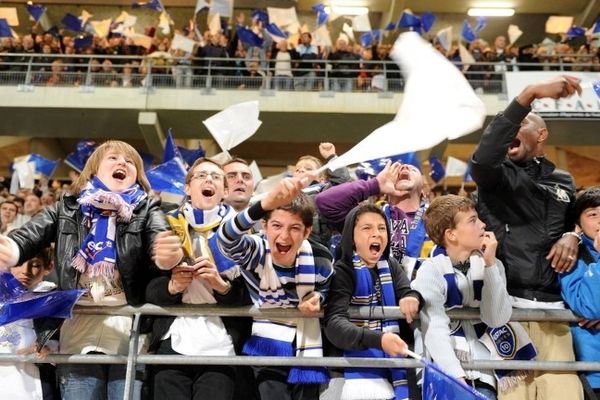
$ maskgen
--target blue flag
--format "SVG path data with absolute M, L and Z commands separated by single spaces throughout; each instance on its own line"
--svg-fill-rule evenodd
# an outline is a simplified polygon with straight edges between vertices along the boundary
M 159 192 L 167 192 L 185 196 L 185 191 L 184 191 L 186 171 L 182 161 L 178 158 L 172 158 L 172 159 L 149 170 L 146 174 L 152 189 Z
M 47 317 L 60 318 L 71 318 L 72 314 L 72 308 L 80 296 L 84 294 L 86 290 L 70 290 L 62 291 L 60 290 L 42 293 L 30 292 L 20 284 L 12 274 L 8 272 L 0 273 L 0 326 L 22 319 L 27 319 Z
M 257 9 L 253 11 L 251 15 L 253 19 L 257 19 L 257 20 L 262 22 L 263 26 L 265 26 L 269 24 L 269 18 L 267 12 L 263 10 L 262 10 Z
M 204 148 L 200 147 L 197 149 L 189 149 L 179 146 L 177 146 L 178 149 L 181 156 L 187 165 L 190 166 L 198 159 L 202 157 L 204 157 L 205 153 Z
M 174 158 L 178 158 L 183 161 L 183 159 L 174 141 L 172 134 L 172 129 L 169 127 L 165 145 L 162 162 L 164 163 Z
M 87 48 L 92 46 L 93 42 L 93 35 L 91 35 L 85 36 L 81 35 L 74 38 L 74 45 L 75 49 L 82 49 Z
M 423 400 L 486 400 L 487 398 L 472 388 L 462 383 L 455 378 L 447 374 L 436 364 L 423 359 L 422 361 L 425 365 L 423 376 L 422 395 Z
M 6 19 L 2 18 L 1 20 L 0 18 L 0 38 L 3 37 L 12 37 L 12 31 Z
M 238 37 L 241 42 L 251 47 L 262 47 L 264 40 L 251 30 L 244 27 L 237 25 L 237 31 Z
M 592 33 L 595 34 L 600 33 L 600 18 L 599 21 L 598 19 L 594 25 L 594 28 Z
M 568 30 L 567 35 L 568 38 L 585 37 L 586 32 L 584 28 L 577 26 L 573 26 Z
M 317 24 L 320 25 L 324 24 L 328 21 L 329 15 L 326 11 L 325 9 L 325 5 L 321 3 L 312 7 L 313 10 L 317 12 Z
M 385 31 L 394 31 L 392 30 L 396 29 L 397 24 L 396 24 L 392 22 L 391 22 L 386 26 Z
M 35 165 L 35 173 L 43 174 L 47 177 L 51 177 L 55 171 L 56 167 L 57 167 L 60 160 L 53 161 L 46 158 L 38 154 L 33 153 L 29 155 L 28 162 L 33 162 Z
M 487 19 L 483 16 L 479 16 L 478 18 L 477 16 L 477 23 L 474 29 L 475 33 L 479 33 L 486 27 L 487 23 Z
M 40 5 L 36 5 L 28 2 L 25 6 L 28 12 L 34 20 L 35 22 L 39 22 L 39 21 L 47 10 L 46 6 Z
M 76 16 L 70 13 L 66 13 L 61 21 L 64 26 L 68 29 L 75 32 L 81 32 L 83 31 L 83 27 L 80 19 Z
M 477 35 L 476 34 L 472 29 L 468 21 L 464 20 L 462 29 L 461 36 L 465 41 L 470 43 L 471 42 L 477 39 Z
M 424 32 L 429 32 L 434 23 L 436 19 L 435 15 L 427 11 L 420 17 L 417 15 L 407 12 L 403 12 L 397 26 L 404 28 L 408 28 L 421 34 Z
M 88 159 L 95 149 L 96 149 L 97 145 L 94 141 L 82 140 L 77 145 L 75 150 L 66 157 L 65 163 L 78 172 L 81 173 Z
M 274 23 L 270 23 L 266 25 L 266 29 L 271 36 L 288 39 L 288 34 L 284 32 Z
M 436 20 L 436 16 L 432 13 L 428 11 L 427 11 L 422 14 L 421 18 L 421 22 L 422 28 L 426 33 L 430 31 Z
M 151 1 L 133 2 L 131 5 L 132 8 L 147 8 L 156 11 L 163 11 L 163 7 L 160 1 L 161 0 L 149 0 Z
M 366 48 L 366 47 L 370 47 L 375 41 L 375 39 L 372 33 L 373 32 L 367 32 L 363 34 L 362 34 L 359 39 L 362 46 Z
M 393 163 L 394 162 L 398 161 L 402 163 L 403 164 L 409 164 L 414 166 L 421 171 L 422 169 L 416 152 L 409 152 L 411 153 L 406 153 L 393 156 L 388 159 L 391 159 Z M 385 163 L 383 166 L 385 167 Z
M 414 166 L 421 171 L 421 165 L 416 152 L 410 152 L 389 157 L 371 160 L 360 163 L 355 170 L 356 175 L 360 179 L 366 180 L 379 174 L 385 167 L 388 161 L 396 162 L 397 161 L 403 164 L 409 164 Z
M 429 157 L 430 166 L 431 164 L 431 169 L 430 176 L 434 182 L 438 183 L 441 179 L 443 179 L 445 175 L 445 171 L 444 167 L 438 158 L 434 155 L 433 155 Z

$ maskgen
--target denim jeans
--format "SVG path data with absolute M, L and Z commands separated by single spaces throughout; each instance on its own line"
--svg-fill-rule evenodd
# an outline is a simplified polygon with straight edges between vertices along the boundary
M 60 364 L 57 368 L 57 372 L 59 379 L 60 392 L 63 400 L 83 400 L 87 399 L 92 400 L 119 400 L 124 398 L 126 367 L 125 365 L 79 364 Z M 142 381 L 137 379 L 134 382 L 133 400 L 139 400 L 141 396 Z M 138 371 L 143 367 L 138 366 Z

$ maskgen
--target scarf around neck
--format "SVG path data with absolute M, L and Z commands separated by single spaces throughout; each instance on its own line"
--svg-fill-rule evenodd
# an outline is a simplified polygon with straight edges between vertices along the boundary
M 347 368 L 344 373 L 345 381 L 341 396 L 342 400 L 376 399 L 405 399 L 409 397 L 406 370 L 397 368 L 389 369 L 377 368 L 359 369 Z M 387 260 L 381 259 L 377 264 L 377 277 L 375 282 L 369 267 L 362 263 L 359 257 L 355 252 L 352 260 L 356 280 L 354 291 L 350 302 L 351 306 L 368 306 L 372 307 L 397 306 L 396 297 L 390 268 Z M 375 331 L 400 333 L 398 321 L 393 319 L 375 320 L 351 319 L 350 321 L 360 327 Z M 370 348 L 365 350 L 345 351 L 344 356 L 351 357 L 390 358 L 386 353 L 378 349 Z
M 89 276 L 92 282 L 91 295 L 97 303 L 104 297 L 105 285 L 112 286 L 110 282 L 115 276 L 115 268 L 117 260 L 116 237 L 116 222 L 129 222 L 136 206 L 148 196 L 137 183 L 121 193 L 116 193 L 109 190 L 97 177 L 93 177 L 81 192 L 77 200 L 80 205 L 83 216 L 83 224 L 90 228 L 79 250 L 72 261 L 72 266 L 81 273 Z
M 255 319 L 252 328 L 252 334 L 242 349 L 245 354 L 257 356 L 278 356 L 291 357 L 294 353 L 293 343 L 295 337 L 296 341 L 295 357 L 323 357 L 320 323 L 318 318 L 292 318 L 284 320 L 273 320 Z M 265 239 L 265 259 L 263 264 L 258 266 L 255 271 L 259 278 L 258 285 L 258 294 L 253 300 L 258 307 L 265 308 L 291 308 L 295 306 L 284 289 L 277 273 L 273 265 L 271 251 Z M 304 240 L 296 256 L 295 271 L 295 278 L 296 290 L 299 302 L 315 289 L 316 275 L 312 247 L 308 241 Z M 325 368 L 292 367 L 288 376 L 288 383 L 293 384 L 324 383 L 328 381 L 329 377 Z M 253 280 L 247 276 L 248 271 L 243 270 L 242 274 L 249 285 L 254 285 Z

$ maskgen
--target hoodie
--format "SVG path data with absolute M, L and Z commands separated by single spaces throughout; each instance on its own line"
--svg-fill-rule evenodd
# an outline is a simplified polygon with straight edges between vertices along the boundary
M 350 321 L 349 312 L 350 303 L 355 289 L 356 281 L 352 260 L 354 252 L 354 242 L 353 233 L 359 206 L 351 210 L 347 215 L 342 233 L 342 237 L 338 249 L 338 260 L 334 266 L 335 271 L 330 287 L 328 304 L 325 310 L 325 333 L 330 342 L 338 348 L 344 350 L 363 350 L 369 348 L 381 349 L 381 339 L 383 332 L 358 327 Z M 410 288 L 409 280 L 399 263 L 389 256 L 390 252 L 390 229 L 387 219 L 382 212 L 383 217 L 386 222 L 386 228 L 388 239 L 388 244 L 384 250 L 382 257 L 386 258 L 390 267 L 397 304 L 402 297 L 412 296 L 418 299 L 422 308 L 423 300 L 419 292 Z M 375 268 L 369 268 L 375 282 L 379 277 Z

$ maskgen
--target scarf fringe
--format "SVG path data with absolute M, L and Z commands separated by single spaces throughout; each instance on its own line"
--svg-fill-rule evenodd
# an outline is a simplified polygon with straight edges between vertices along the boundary
M 341 400 L 386 400 L 393 399 L 397 396 L 390 382 L 385 379 L 381 378 L 379 379 L 346 379 L 341 396 Z
M 499 394 L 500 392 L 504 393 L 508 392 L 517 386 L 518 384 L 529 376 L 529 371 L 518 370 L 520 371 L 512 371 L 507 375 L 497 380 L 497 387 Z
M 295 355 L 291 343 L 257 336 L 250 336 L 243 348 L 243 353 L 253 356 L 276 356 L 291 357 Z
M 288 377 L 288 383 L 293 384 L 323 384 L 329 382 L 329 374 L 326 368 L 322 367 L 317 367 L 313 368 L 307 367 L 294 367 L 290 369 Z
M 92 265 L 88 264 L 84 257 L 78 254 L 72 261 L 72 265 L 75 269 L 81 273 L 85 273 L 91 278 L 100 277 L 98 276 L 110 279 L 114 278 L 115 272 L 115 264 L 111 262 L 105 261 L 100 261 Z

